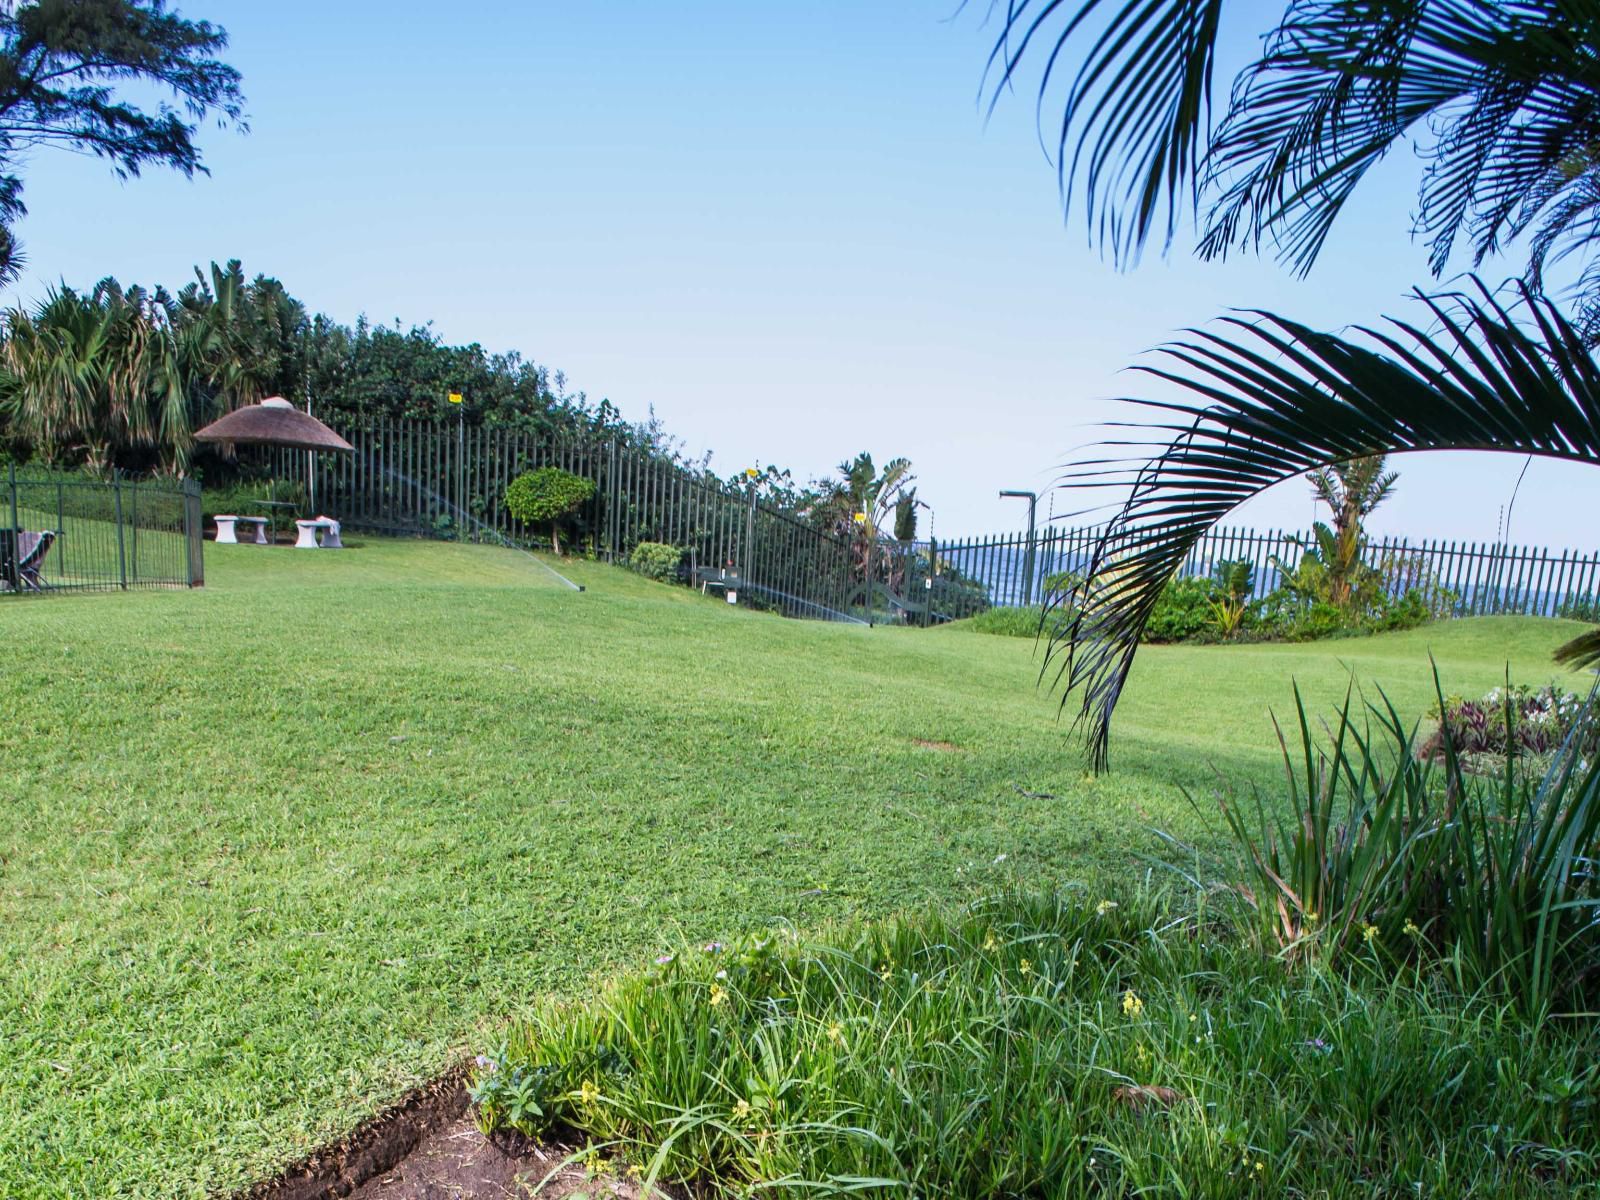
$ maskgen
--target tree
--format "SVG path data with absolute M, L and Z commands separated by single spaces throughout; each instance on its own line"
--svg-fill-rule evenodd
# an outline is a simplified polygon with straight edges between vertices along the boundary
M 40 146 L 59 146 L 108 159 L 119 178 L 137 177 L 147 165 L 167 166 L 189 176 L 206 171 L 195 138 L 199 123 L 209 117 L 243 128 L 239 72 L 213 57 L 227 45 L 226 31 L 205 21 L 191 21 L 167 10 L 162 0 L 5 0 L 0 5 L 0 284 L 14 279 L 21 265 L 10 227 L 25 213 L 19 164 L 29 151 Z M 152 113 L 116 93 L 118 85 L 164 90 L 178 101 L 180 110 L 161 103 Z
M 561 524 L 594 496 L 596 488 L 593 481 L 556 467 L 544 467 L 518 476 L 507 487 L 504 497 L 506 509 L 517 520 L 530 524 L 548 524 L 554 553 L 560 556 L 561 548 L 559 539 Z
M 1084 201 L 1092 236 L 1127 264 L 1161 231 L 1169 244 L 1187 213 L 1197 215 L 1203 258 L 1267 247 L 1297 272 L 1310 271 L 1343 207 L 1369 170 L 1396 146 L 1415 146 L 1425 164 L 1415 231 L 1427 241 L 1436 277 L 1464 245 L 1477 266 L 1512 238 L 1527 235 L 1528 260 L 1509 300 L 1476 281 L 1467 292 L 1420 296 L 1434 326 L 1396 320 L 1348 339 L 1262 311 L 1239 314 L 1168 347 L 1144 371 L 1188 391 L 1194 400 L 1135 400 L 1165 414 L 1142 455 L 1083 467 L 1071 482 L 1126 491 L 1127 498 L 1098 543 L 1085 582 L 1063 607 L 1047 660 L 1068 696 L 1077 695 L 1095 766 L 1106 765 L 1110 720 L 1156 598 L 1200 537 L 1236 506 L 1277 481 L 1386 453 L 1446 448 L 1515 451 L 1600 464 L 1600 377 L 1590 353 L 1600 325 L 1600 16 L 1592 0 L 1293 0 L 1218 106 L 1212 81 L 1224 0 L 1015 0 L 990 58 L 1003 94 L 1034 47 L 1049 45 L 1039 89 L 1041 106 L 1064 85 L 1057 148 L 1063 196 Z M 1543 294 L 1549 266 L 1568 257 L 1577 263 L 1570 319 Z M 1599 630 L 1562 648 L 1565 662 L 1600 660 Z M 1086 49 L 1070 82 L 1056 69 Z
M 379 419 L 448 417 L 473 425 L 507 426 L 605 440 L 693 469 L 657 420 L 629 424 L 608 400 L 592 406 L 582 393 L 567 394 L 563 377 L 515 353 L 491 354 L 478 345 L 447 345 L 429 326 L 345 326 L 324 315 L 310 316 L 280 281 L 262 274 L 248 279 L 239 260 L 195 268 L 193 280 L 173 293 L 160 285 L 150 292 L 109 279 L 86 291 L 63 289 L 73 300 L 54 303 L 45 324 L 64 317 L 73 304 L 109 308 L 100 316 L 115 323 L 111 307 L 136 297 L 149 340 L 139 343 L 156 416 L 147 434 L 124 422 L 102 427 L 107 436 L 91 457 L 84 441 L 74 451 L 59 441 L 60 395 L 0 383 L 10 400 L 0 406 L 0 437 L 21 456 L 36 453 L 56 461 L 80 463 L 87 457 L 126 469 L 187 472 L 196 453 L 202 468 L 237 469 L 192 442 L 192 431 L 225 411 L 278 394 L 301 404 L 310 396 L 319 415 L 337 423 L 362 424 Z M 64 356 L 50 370 L 82 374 L 88 365 L 70 361 L 92 343 L 64 341 L 62 333 L 18 349 L 30 359 L 32 377 L 43 379 L 49 351 Z M 96 356 L 113 355 L 136 342 L 92 341 Z M 5 319 L 25 339 L 37 312 Z M 450 391 L 465 391 L 468 402 L 458 414 L 445 400 Z M 789 485 L 788 473 L 772 471 L 771 479 Z M 95 369 L 118 372 L 108 360 Z

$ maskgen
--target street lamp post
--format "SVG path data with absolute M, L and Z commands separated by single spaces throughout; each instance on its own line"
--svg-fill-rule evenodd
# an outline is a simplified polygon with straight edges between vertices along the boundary
M 1028 532 L 1023 571 L 1024 578 L 1023 601 L 1025 606 L 1032 603 L 1036 540 L 1035 539 L 1037 494 L 1031 491 L 1013 490 L 1003 490 L 998 493 L 1000 498 L 1022 498 L 1028 500 Z

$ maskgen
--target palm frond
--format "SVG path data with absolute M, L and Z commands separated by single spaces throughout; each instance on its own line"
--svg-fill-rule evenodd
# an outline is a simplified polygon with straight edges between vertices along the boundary
M 1084 48 L 1081 63 L 1066 88 L 1054 148 L 1061 188 L 1069 207 L 1074 190 L 1083 185 L 1089 228 L 1096 241 L 1110 247 L 1117 263 L 1130 263 L 1158 227 L 1169 242 L 1183 213 L 1192 212 L 1197 169 L 1210 133 L 1213 65 L 1224 0 L 1078 0 L 1006 0 L 1004 26 L 990 56 L 988 78 L 994 80 L 990 109 L 1015 82 L 1022 62 L 1035 45 L 1048 44 L 1037 95 L 1041 122 L 1064 56 Z
M 1600 627 L 1586 632 L 1570 640 L 1557 649 L 1554 656 L 1557 662 L 1572 669 L 1577 670 L 1600 666 Z
M 1145 450 L 1137 459 L 1089 461 L 1063 481 L 1066 486 L 1122 489 L 1128 497 L 1094 549 L 1085 581 L 1061 606 L 1065 616 L 1047 646 L 1044 677 L 1063 689 L 1063 707 L 1076 698 L 1094 766 L 1107 764 L 1109 725 L 1143 631 L 1159 595 L 1203 535 L 1239 504 L 1278 482 L 1327 465 L 1380 455 L 1440 449 L 1504 451 L 1600 464 L 1600 372 L 1581 335 L 1553 305 L 1519 284 L 1510 308 L 1476 280 L 1474 292 L 1420 296 L 1433 332 L 1394 318 L 1352 340 L 1260 311 L 1237 314 L 1162 349 L 1158 360 L 1137 369 L 1188 391 L 1193 401 L 1132 400 L 1162 416 L 1152 425 L 1127 425 L 1171 440 L 1124 439 L 1112 445 Z

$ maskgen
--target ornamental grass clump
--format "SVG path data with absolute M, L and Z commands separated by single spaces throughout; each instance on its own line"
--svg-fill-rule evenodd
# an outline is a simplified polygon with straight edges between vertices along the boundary
M 1286 960 L 1337 963 L 1369 955 L 1390 963 L 1436 962 L 1464 989 L 1483 989 L 1537 1018 L 1557 1012 L 1592 1013 L 1600 1008 L 1600 760 L 1594 751 L 1598 715 L 1594 698 L 1561 717 L 1566 729 L 1541 776 L 1531 777 L 1505 758 L 1499 775 L 1469 775 L 1459 752 L 1463 737 L 1441 695 L 1442 730 L 1431 751 L 1420 752 L 1414 733 L 1387 699 L 1367 705 L 1364 721 L 1349 695 L 1321 738 L 1316 734 L 1296 689 L 1298 732 L 1293 754 L 1282 734 L 1286 804 L 1224 797 L 1220 807 L 1238 855 L 1225 871 L 1235 880 L 1261 938 Z M 1501 744 L 1515 744 L 1519 735 L 1514 706 L 1503 694 Z
M 1598 1043 L 1590 1027 L 1529 1027 L 1509 1008 L 1462 999 L 1441 980 L 1416 974 L 1343 973 L 1266 957 L 1196 898 L 1062 893 L 985 900 L 950 916 L 935 914 L 848 928 L 811 940 L 782 929 L 748 941 L 668 953 L 578 1004 L 544 1004 L 479 1065 L 472 1087 L 482 1128 L 545 1137 L 578 1135 L 580 1157 L 600 1150 L 645 1187 L 672 1181 L 707 1195 L 862 1193 L 904 1197 L 1185 1195 L 1210 1196 L 1465 1194 L 1481 1187 L 1504 1197 L 1546 1196 L 1600 1180 L 1593 1104 Z

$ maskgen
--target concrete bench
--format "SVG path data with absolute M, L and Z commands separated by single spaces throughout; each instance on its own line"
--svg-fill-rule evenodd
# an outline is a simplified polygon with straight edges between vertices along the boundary
M 237 515 L 227 515 L 219 514 L 214 517 L 216 527 L 215 542 L 219 544 L 238 544 L 235 529 L 236 522 L 240 519 Z
M 249 539 L 251 544 L 264 545 L 269 544 L 266 532 L 269 522 L 269 518 L 256 516 L 241 516 L 233 519 L 240 524 L 254 526 L 254 537 Z
M 340 537 L 340 523 L 327 517 L 319 517 L 311 520 L 301 519 L 296 520 L 297 534 L 296 548 L 329 549 L 343 549 Z

